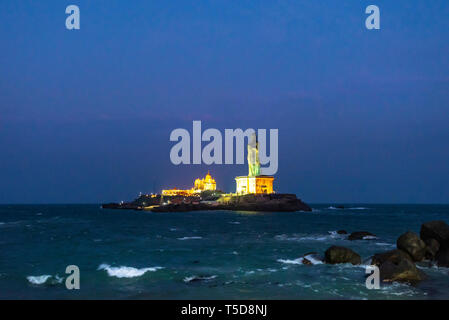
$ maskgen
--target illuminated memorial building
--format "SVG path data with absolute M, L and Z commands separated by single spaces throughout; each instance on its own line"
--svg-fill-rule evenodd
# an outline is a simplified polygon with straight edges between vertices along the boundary
M 260 174 L 260 166 L 258 144 L 256 135 L 254 134 L 251 138 L 248 144 L 248 154 L 247 158 L 249 171 L 247 176 L 239 176 L 235 178 L 236 182 L 236 195 L 255 194 L 270 194 L 275 193 L 273 186 L 274 177 L 272 176 Z M 191 189 L 177 189 L 177 188 L 162 190 L 162 196 L 183 196 L 187 197 L 192 196 L 200 196 L 201 192 L 210 190 L 215 192 L 216 188 L 216 182 L 208 172 L 204 179 L 196 179 L 194 182 L 194 187 Z
M 211 190 L 213 191 L 216 190 L 216 181 L 212 177 L 208 171 L 207 175 L 202 179 L 196 179 L 194 183 L 194 188 L 185 190 L 174 188 L 172 189 L 162 190 L 162 195 L 169 196 L 192 196 L 199 195 L 202 191 Z
M 251 139 L 250 143 L 248 145 L 248 163 L 249 171 L 248 176 L 239 176 L 235 178 L 236 182 L 236 192 L 238 195 L 251 194 L 269 194 L 274 193 L 273 187 L 273 183 L 274 177 L 266 175 L 260 175 L 260 164 L 258 150 L 258 144 L 257 139 L 255 133 Z

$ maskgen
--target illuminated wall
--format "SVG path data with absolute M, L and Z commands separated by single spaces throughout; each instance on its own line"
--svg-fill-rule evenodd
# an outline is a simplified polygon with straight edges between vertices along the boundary
M 162 195 L 167 196 L 191 196 L 195 195 L 195 191 L 193 189 L 185 190 L 179 189 L 173 188 L 175 189 L 170 189 L 162 190 Z
M 257 176 L 253 177 L 245 176 L 236 177 L 236 194 L 267 194 L 274 193 L 273 187 L 273 183 L 274 177 L 270 176 Z
M 204 179 L 196 179 L 194 183 L 194 188 L 185 190 L 174 188 L 170 189 L 162 190 L 162 195 L 171 196 L 190 196 L 201 193 L 202 191 L 209 190 L 216 190 L 216 183 L 215 179 L 212 178 L 209 171 Z

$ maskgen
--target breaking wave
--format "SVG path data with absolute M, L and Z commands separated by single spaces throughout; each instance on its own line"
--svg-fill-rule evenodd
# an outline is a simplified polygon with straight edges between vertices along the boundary
M 202 276 L 192 275 L 194 276 L 185 277 L 183 281 L 187 283 L 194 282 L 203 281 L 207 281 L 215 279 L 217 276 L 218 275 L 206 276 Z
M 304 264 L 304 259 L 306 259 L 312 263 L 314 265 L 323 264 L 323 262 L 314 255 L 312 254 L 311 254 L 295 259 L 292 260 L 288 259 L 279 259 L 276 261 L 286 264 L 296 264 L 300 265 Z
M 275 238 L 276 240 L 285 241 L 317 241 L 338 240 L 342 240 L 346 238 L 346 235 L 342 234 L 338 234 L 337 231 L 329 231 L 328 234 L 313 234 L 309 235 L 303 234 L 299 234 L 285 235 L 287 234 L 276 235 Z
M 28 276 L 26 277 L 29 282 L 36 285 L 39 285 L 47 283 L 47 282 L 52 284 L 61 283 L 62 283 L 63 279 L 57 275 L 56 276 L 48 275 L 41 275 L 39 276 Z
M 199 236 L 192 236 L 190 237 L 186 237 L 176 238 L 179 240 L 183 240 L 181 241 L 186 240 L 198 240 L 203 238 Z
M 142 268 L 138 269 L 138 268 L 124 266 L 116 267 L 111 267 L 110 265 L 106 264 L 101 264 L 98 268 L 97 270 L 103 270 L 107 271 L 108 275 L 112 277 L 123 278 L 128 278 L 139 277 L 146 273 L 147 272 L 154 272 L 158 270 L 163 269 L 163 267 L 152 267 Z

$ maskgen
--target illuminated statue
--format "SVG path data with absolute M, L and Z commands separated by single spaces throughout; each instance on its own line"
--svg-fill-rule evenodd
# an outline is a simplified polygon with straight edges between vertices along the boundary
M 253 133 L 248 144 L 248 155 L 247 159 L 248 161 L 249 172 L 248 176 L 251 177 L 259 176 L 260 174 L 260 164 L 258 150 L 258 145 L 257 138 L 255 133 Z
M 253 133 L 249 140 L 248 145 L 248 154 L 247 158 L 249 171 L 248 176 L 238 176 L 235 178 L 236 182 L 236 195 L 257 194 L 271 194 L 275 193 L 273 187 L 273 183 L 274 177 L 267 175 L 260 175 L 260 165 L 258 145 L 257 137 L 255 133 Z

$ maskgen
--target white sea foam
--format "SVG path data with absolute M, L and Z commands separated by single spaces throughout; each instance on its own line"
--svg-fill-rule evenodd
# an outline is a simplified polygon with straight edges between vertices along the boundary
M 240 222 L 236 221 L 232 221 L 228 223 L 232 224 L 240 224 Z
M 368 210 L 371 208 L 365 207 L 349 207 L 339 208 L 332 206 L 330 206 L 326 209 L 335 210 Z
M 43 284 L 53 276 L 49 275 L 41 275 L 39 276 L 28 276 L 26 277 L 27 279 L 30 283 L 38 285 Z
M 379 246 L 386 246 L 395 247 L 396 245 L 388 243 L 382 242 L 376 242 L 375 244 Z
M 183 281 L 187 283 L 191 282 L 200 281 L 207 281 L 215 279 L 217 276 L 218 275 L 206 276 L 202 276 L 192 275 L 194 276 L 185 277 Z
M 300 257 L 302 258 L 292 259 L 294 260 L 286 259 L 278 259 L 277 261 L 282 263 L 289 264 L 303 264 L 303 262 L 304 258 Z
M 107 271 L 108 275 L 112 277 L 123 278 L 128 278 L 139 277 L 146 273 L 147 272 L 154 272 L 158 270 L 163 269 L 162 267 L 154 267 L 140 268 L 140 269 L 132 267 L 125 266 L 115 267 L 111 267 L 110 265 L 106 264 L 101 264 L 98 268 L 98 270 L 103 270 Z
M 322 241 L 338 239 L 344 239 L 345 235 L 340 235 L 333 231 L 330 231 L 329 234 L 317 234 L 305 235 L 301 234 L 285 235 L 287 234 L 276 235 L 275 238 L 276 240 L 287 241 Z
M 312 263 L 314 265 L 323 264 L 323 260 L 322 262 L 317 256 L 313 254 L 310 254 L 296 259 L 290 260 L 292 259 L 279 259 L 276 261 L 286 264 L 300 264 L 298 265 L 304 264 L 304 259 L 306 259 Z
M 176 238 L 179 240 L 198 240 L 203 238 L 199 236 L 192 236 L 190 237 L 186 237 Z
M 330 236 L 333 238 L 346 238 L 347 234 L 339 234 L 338 231 L 329 231 Z

